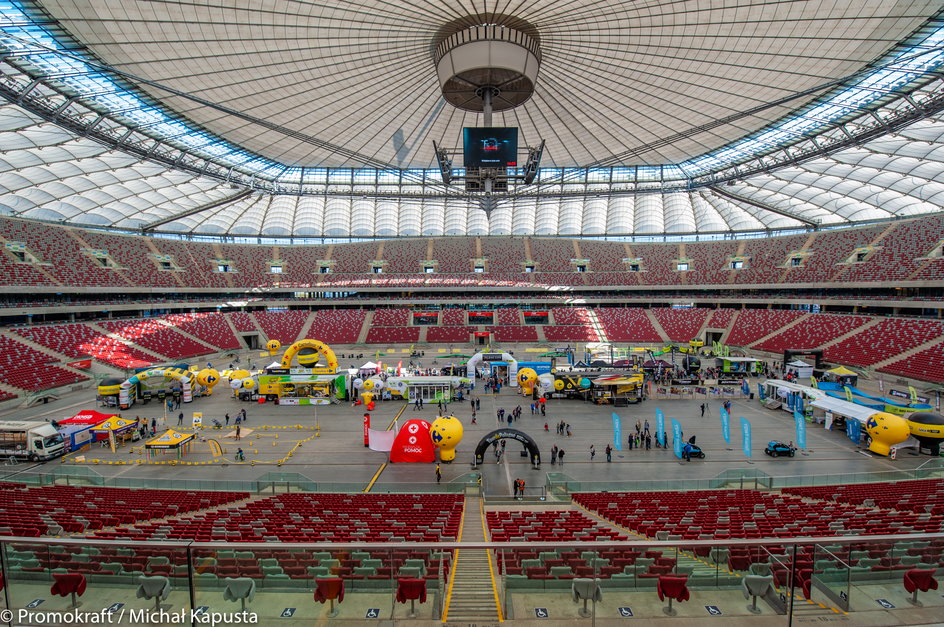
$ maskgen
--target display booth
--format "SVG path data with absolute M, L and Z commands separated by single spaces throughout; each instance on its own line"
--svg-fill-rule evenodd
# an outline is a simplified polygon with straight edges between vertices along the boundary
M 163 454 L 169 451 L 176 451 L 176 457 L 179 461 L 183 456 L 189 452 L 191 444 L 196 438 L 195 434 L 183 434 L 172 429 L 168 429 L 166 432 L 150 440 L 145 443 L 145 448 L 147 460 L 151 462 L 152 452 L 158 452 Z
M 113 447 L 120 443 L 135 440 L 138 433 L 139 423 L 139 419 L 128 419 L 117 416 L 112 416 L 96 426 L 92 429 L 92 433 L 96 442 L 106 440 L 110 442 Z
M 346 388 L 345 376 L 332 374 L 315 374 L 312 368 L 268 368 L 265 374 L 258 375 L 258 394 L 281 405 L 327 405 L 331 403 L 331 398 L 337 396 L 343 398 Z
M 481 352 L 472 356 L 466 364 L 469 373 L 474 373 L 481 364 L 488 365 L 492 374 L 498 376 L 507 377 L 510 387 L 518 387 L 517 375 L 518 371 L 518 362 L 511 354 L 504 352 Z
M 172 394 L 175 389 L 179 390 L 182 402 L 188 403 L 193 401 L 193 377 L 189 369 L 182 367 L 168 367 L 166 368 L 154 368 L 141 371 L 120 384 L 118 399 L 118 404 L 121 409 L 130 408 L 138 398 L 148 398 L 156 392 L 159 398 L 163 398 L 160 393 Z M 169 385 L 171 381 L 176 382 L 176 386 Z
M 726 356 L 726 357 L 716 357 L 716 366 L 724 375 L 733 376 L 744 376 L 752 374 L 762 374 L 764 371 L 764 362 L 762 359 L 750 357 L 736 357 Z M 812 368 L 809 373 L 812 374 Z
M 623 375 L 600 377 L 593 381 L 592 398 L 596 404 L 612 404 L 616 406 L 625 406 L 631 403 L 638 403 L 643 400 L 644 378 L 640 373 L 633 375 Z
M 797 359 L 786 364 L 785 369 L 785 373 L 795 375 L 797 379 L 808 380 L 814 374 L 814 366 L 801 360 Z

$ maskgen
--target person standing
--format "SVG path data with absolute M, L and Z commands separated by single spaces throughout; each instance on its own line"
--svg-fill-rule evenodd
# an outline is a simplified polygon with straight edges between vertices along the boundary
M 438 485 L 441 481 L 442 474 L 441 467 L 439 463 L 437 463 L 435 469 L 436 481 Z
M 524 479 L 520 478 L 517 480 L 518 484 L 518 491 L 521 498 L 523 498 L 525 494 L 525 483 Z
M 184 413 L 182 412 L 180 412 L 178 416 L 178 420 L 177 424 L 178 426 L 182 426 L 183 421 L 184 417 Z
M 700 406 L 701 413 L 701 417 L 704 417 L 706 409 L 706 403 L 702 403 Z
M 476 411 L 473 405 L 471 423 L 469 424 L 477 424 L 476 415 Z
M 247 412 L 245 408 L 244 408 L 240 410 L 242 418 L 242 422 L 245 423 L 247 422 Z
M 228 426 L 230 421 L 230 416 L 227 412 L 225 415 L 225 425 Z
M 558 449 L 557 445 L 554 445 L 551 450 L 551 463 L 552 465 L 556 464 L 556 462 L 558 454 Z
M 513 482 L 513 494 L 514 498 L 518 499 L 519 489 L 519 478 L 515 478 Z
M 546 403 L 540 403 L 541 413 L 542 417 L 545 417 L 546 415 Z
M 563 460 L 565 451 L 561 448 L 558 452 L 558 458 L 560 462 L 561 465 L 563 465 Z
M 240 440 L 241 426 L 237 424 L 235 427 L 235 440 L 239 441 Z
M 645 448 L 647 451 L 651 449 L 652 439 L 651 435 L 647 433 L 645 436 Z
M 611 462 L 612 460 L 612 447 L 608 444 L 605 449 L 606 458 L 607 462 Z
M 152 417 L 151 424 L 151 432 L 156 435 L 156 428 L 157 422 L 156 417 Z
M 595 448 L 593 444 L 591 444 L 590 447 L 590 457 L 591 461 L 593 461 L 596 453 Z

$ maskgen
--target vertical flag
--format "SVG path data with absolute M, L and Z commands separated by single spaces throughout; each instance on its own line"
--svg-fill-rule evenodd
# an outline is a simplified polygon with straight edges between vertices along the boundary
M 918 400 L 917 399 L 917 394 L 916 389 L 912 386 L 908 386 L 908 390 L 910 397 L 910 402 L 913 404 L 917 404 Z
M 665 434 L 665 422 L 664 415 L 661 409 L 656 409 L 656 438 L 660 445 L 664 448 L 666 447 Z
M 746 377 L 745 379 L 742 379 L 742 393 L 744 397 L 749 396 L 750 390 L 749 384 Z
M 811 387 L 814 388 L 818 388 L 818 383 L 817 379 L 813 376 L 811 376 Z
M 787 407 L 789 410 L 793 410 L 794 408 L 796 397 L 795 393 L 790 392 L 792 393 L 789 393 L 786 400 L 787 400 Z
M 622 451 L 621 421 L 618 414 L 612 411 L 614 447 L 616 451 Z
M 804 404 L 802 396 L 800 393 L 797 393 L 795 406 L 794 410 L 802 413 L 804 410 Z
M 800 411 L 795 411 L 794 414 L 796 434 L 796 446 L 801 449 L 806 449 L 806 423 L 804 415 Z
M 719 411 L 720 418 L 721 422 L 722 434 L 724 439 L 726 443 L 730 444 L 730 417 L 728 411 L 722 407 Z
M 749 458 L 752 456 L 751 447 L 751 424 L 746 418 L 742 417 L 740 419 L 742 431 L 742 441 L 744 454 Z
M 678 420 L 673 418 L 672 421 L 674 453 L 678 459 L 682 459 L 682 451 L 683 447 L 681 426 Z
M 853 395 L 851 389 L 847 386 L 843 386 L 843 390 L 845 391 L 845 396 L 847 401 L 850 402 L 854 402 L 853 399 Z
M 759 399 L 762 401 L 766 400 L 766 394 L 764 385 L 758 382 L 757 386 Z
M 847 435 L 856 445 L 860 444 L 861 434 L 861 423 L 857 420 L 853 418 L 848 418 L 846 421 L 846 429 Z

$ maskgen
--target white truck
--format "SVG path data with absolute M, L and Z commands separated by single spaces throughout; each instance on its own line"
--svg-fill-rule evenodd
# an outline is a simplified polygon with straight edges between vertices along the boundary
M 0 457 L 29 461 L 46 461 L 63 455 L 65 450 L 63 436 L 49 422 L 35 421 L 0 421 Z

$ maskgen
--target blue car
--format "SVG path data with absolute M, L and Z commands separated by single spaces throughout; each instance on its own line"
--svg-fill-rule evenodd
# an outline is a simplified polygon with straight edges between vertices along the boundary
M 786 456 L 793 457 L 797 449 L 790 445 L 776 441 L 769 441 L 765 450 L 765 454 L 774 457 Z

